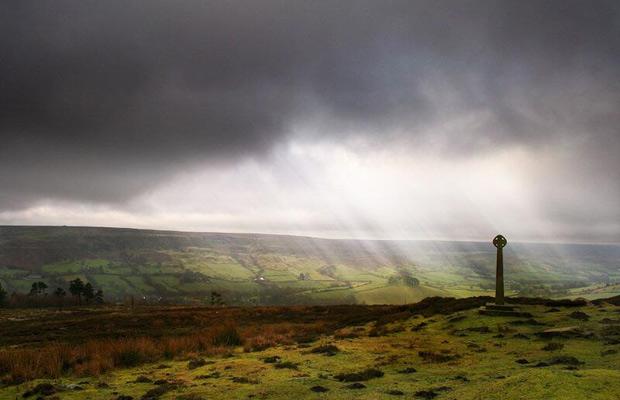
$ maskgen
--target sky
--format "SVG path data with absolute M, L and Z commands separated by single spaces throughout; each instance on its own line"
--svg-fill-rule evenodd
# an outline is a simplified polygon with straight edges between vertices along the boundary
M 486 240 L 498 233 L 519 241 L 620 242 L 620 4 L 616 1 L 482 1 L 364 1 L 258 1 L 58 0 L 45 2 L 24 0 L 0 2 L 0 224 L 113 226 L 201 231 L 277 233 L 343 238 Z

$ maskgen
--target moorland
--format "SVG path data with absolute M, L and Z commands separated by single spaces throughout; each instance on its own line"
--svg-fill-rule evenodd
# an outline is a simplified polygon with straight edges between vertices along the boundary
M 479 315 L 478 308 L 492 299 L 485 296 L 459 299 L 434 297 L 412 305 L 357 305 L 269 307 L 124 306 L 72 307 L 63 310 L 45 309 L 0 309 L 0 367 L 0 398 L 155 400 L 332 398 L 337 399 L 391 399 L 395 398 L 438 399 L 615 399 L 620 392 L 620 297 L 603 300 L 548 300 L 537 298 L 512 298 L 510 303 L 519 304 L 521 315 L 512 317 Z

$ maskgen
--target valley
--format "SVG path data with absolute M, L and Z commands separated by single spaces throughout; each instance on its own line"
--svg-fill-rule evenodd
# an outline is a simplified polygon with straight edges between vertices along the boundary
M 108 302 L 121 303 L 132 301 L 148 304 L 165 303 L 186 303 L 209 304 L 212 291 L 220 294 L 223 302 L 229 305 L 347 304 L 407 304 L 432 296 L 464 297 L 491 294 L 494 287 L 494 249 L 490 244 L 477 242 L 336 240 L 291 236 L 135 230 L 131 229 L 75 227 L 0 227 L 0 284 L 9 293 L 28 293 L 33 282 L 44 281 L 51 292 L 57 287 L 67 288 L 69 281 L 78 278 L 103 291 Z M 508 246 L 505 257 L 508 294 L 527 296 L 600 298 L 620 293 L 620 245 L 558 245 L 515 243 Z

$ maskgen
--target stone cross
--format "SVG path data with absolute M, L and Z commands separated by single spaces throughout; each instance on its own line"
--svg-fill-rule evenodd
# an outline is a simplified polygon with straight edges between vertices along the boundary
M 502 305 L 504 304 L 504 292 L 503 269 L 503 253 L 502 249 L 506 246 L 507 242 L 506 238 L 501 235 L 497 235 L 493 240 L 493 244 L 497 249 L 496 274 L 496 287 L 495 304 Z

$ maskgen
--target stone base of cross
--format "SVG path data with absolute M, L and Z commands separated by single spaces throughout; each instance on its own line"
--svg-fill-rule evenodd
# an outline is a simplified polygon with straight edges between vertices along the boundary
M 479 309 L 479 313 L 482 315 L 495 316 L 518 317 L 524 318 L 528 318 L 533 317 L 531 313 L 519 311 L 519 307 L 512 305 L 500 305 L 493 303 L 488 303 Z

